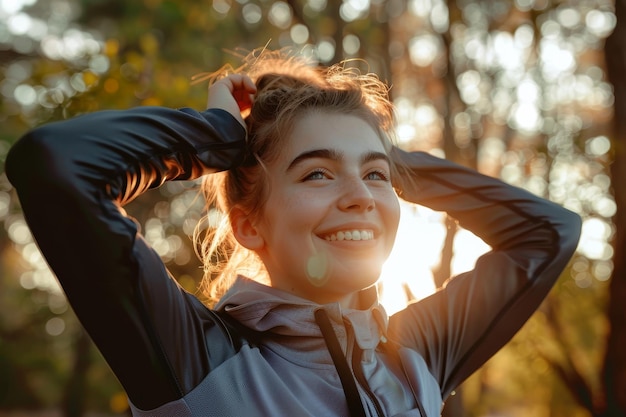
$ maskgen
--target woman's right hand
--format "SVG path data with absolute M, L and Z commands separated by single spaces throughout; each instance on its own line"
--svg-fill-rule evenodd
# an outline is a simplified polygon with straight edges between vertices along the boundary
M 245 127 L 244 117 L 248 114 L 253 102 L 253 97 L 257 90 L 255 85 L 251 78 L 244 74 L 231 74 L 218 80 L 209 87 L 209 93 L 208 97 L 207 108 L 217 108 L 225 110 L 234 117 Z

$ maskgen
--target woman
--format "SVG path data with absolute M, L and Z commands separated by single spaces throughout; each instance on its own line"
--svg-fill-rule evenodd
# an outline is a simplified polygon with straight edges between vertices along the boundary
M 393 112 L 384 84 L 374 77 L 336 66 L 321 71 L 280 53 L 266 52 L 250 60 L 240 73 L 219 74 L 209 90 L 208 110 L 202 112 L 151 107 L 99 112 L 34 129 L 15 145 L 8 156 L 6 170 L 19 195 L 27 221 L 41 249 L 59 279 L 75 311 L 126 390 L 134 416 L 439 416 L 443 402 L 452 390 L 504 345 L 541 303 L 576 248 L 580 230 L 580 218 L 566 209 L 497 180 L 424 153 L 406 153 L 392 146 Z M 444 289 L 388 318 L 377 300 L 375 284 L 393 243 L 399 220 L 397 193 L 409 201 L 447 212 L 493 247 L 476 262 L 475 269 L 452 279 Z M 208 202 L 226 212 L 225 223 L 202 243 L 209 292 L 218 302 L 212 309 L 181 289 L 120 207 L 149 188 L 169 180 L 197 178 L 207 174 L 204 186 Z

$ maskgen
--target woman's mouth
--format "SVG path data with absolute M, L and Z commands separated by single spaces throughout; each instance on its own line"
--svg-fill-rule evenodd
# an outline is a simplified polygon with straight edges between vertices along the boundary
M 374 237 L 374 232 L 371 230 L 345 230 L 323 236 L 326 241 L 346 241 L 351 240 L 355 241 L 366 240 L 372 240 Z

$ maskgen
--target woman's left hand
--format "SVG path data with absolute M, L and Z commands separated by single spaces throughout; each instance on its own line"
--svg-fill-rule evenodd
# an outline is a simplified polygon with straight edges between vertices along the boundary
M 227 111 L 241 123 L 245 127 L 244 119 L 252 106 L 253 98 L 257 90 L 253 81 L 246 74 L 232 74 L 218 80 L 209 87 L 209 92 L 207 108 L 219 108 Z

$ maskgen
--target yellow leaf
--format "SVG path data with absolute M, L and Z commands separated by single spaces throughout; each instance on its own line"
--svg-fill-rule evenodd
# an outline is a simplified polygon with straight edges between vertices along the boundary
M 127 397 L 124 392 L 118 392 L 111 397 L 109 403 L 111 410 L 115 413 L 121 413 L 127 410 L 129 406 Z
M 83 74 L 83 79 L 85 84 L 88 88 L 93 86 L 98 82 L 99 78 L 97 75 L 90 71 L 84 71 Z
M 162 105 L 162 100 L 157 97 L 148 97 L 142 101 L 141 105 L 146 106 L 158 106 Z
M 174 79 L 174 90 L 178 96 L 186 95 L 188 93 L 189 87 L 190 85 L 189 80 L 184 77 L 179 76 Z
M 117 55 L 119 51 L 119 41 L 114 39 L 110 39 L 106 41 L 104 48 L 105 55 L 109 56 L 110 57 Z
M 112 78 L 108 78 L 105 82 L 103 87 L 106 92 L 110 94 L 113 94 L 117 92 L 119 88 L 119 83 L 116 79 Z
M 143 35 L 140 40 L 140 44 L 141 48 L 146 55 L 156 55 L 159 45 L 157 40 L 152 34 L 148 33 Z

